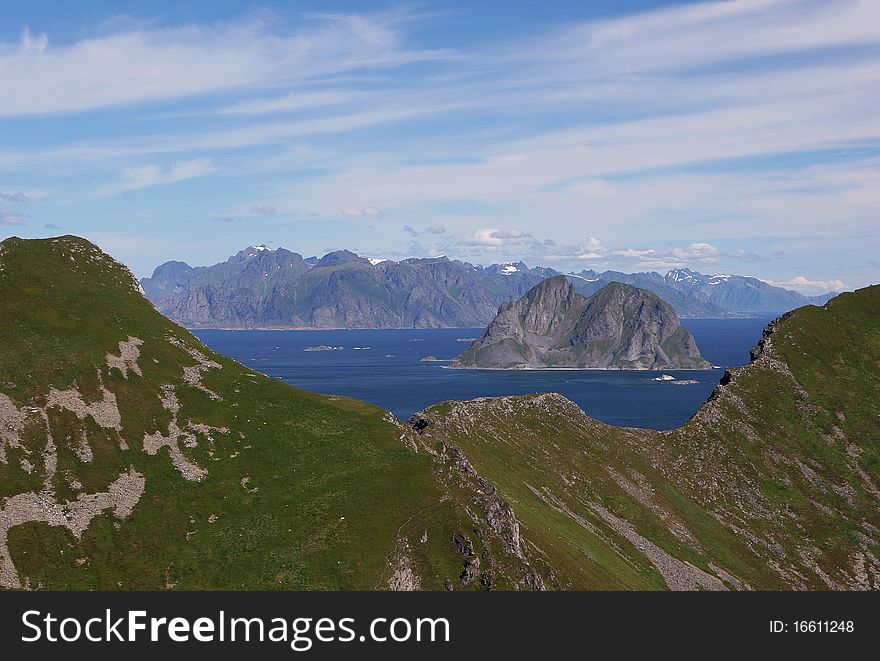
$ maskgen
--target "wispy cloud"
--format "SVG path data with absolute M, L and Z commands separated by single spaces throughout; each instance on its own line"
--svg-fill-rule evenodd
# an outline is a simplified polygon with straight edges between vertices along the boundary
M 717 262 L 721 254 L 721 250 L 709 243 L 700 242 L 690 244 L 685 247 L 678 247 L 663 251 L 651 248 L 628 248 L 616 249 L 611 252 L 615 256 L 630 260 L 639 266 L 649 268 L 663 268 L 688 265 L 711 264 Z
M 122 171 L 122 182 L 117 183 L 102 187 L 97 193 L 106 195 L 135 190 L 158 185 L 167 185 L 198 177 L 203 177 L 218 170 L 209 159 L 196 159 L 185 161 L 179 161 L 166 168 L 152 164 L 135 168 L 127 168 Z
M 352 207 L 348 208 L 342 211 L 342 215 L 353 217 L 367 216 L 368 217 L 377 217 L 382 216 L 382 212 L 379 208 L 372 206 L 360 208 Z
M 363 100 L 369 96 L 367 92 L 351 90 L 331 90 L 314 92 L 304 91 L 292 92 L 279 96 L 268 98 L 261 98 L 237 103 L 226 106 L 214 111 L 218 114 L 239 115 L 257 115 L 275 113 L 281 113 L 335 105 Z
M 352 241 L 371 254 L 420 250 L 484 261 L 522 257 L 572 268 L 600 265 L 638 269 L 684 265 L 760 269 L 781 282 L 803 276 L 805 262 L 825 274 L 862 270 L 839 276 L 852 285 L 877 276 L 867 259 L 841 259 L 838 255 L 864 251 L 880 210 L 880 3 L 873 1 L 745 0 L 678 5 L 602 20 L 562 21 L 518 30 L 513 42 L 498 31 L 455 40 L 457 50 L 442 50 L 442 19 L 428 31 L 411 29 L 431 19 L 401 12 L 314 15 L 293 22 L 263 13 L 244 20 L 170 28 L 119 22 L 93 38 L 65 41 L 25 32 L 19 42 L 0 45 L 0 69 L 6 96 L 0 115 L 52 123 L 52 113 L 80 113 L 126 106 L 125 123 L 105 132 L 56 129 L 27 146 L 19 140 L 0 149 L 0 171 L 16 173 L 7 180 L 33 189 L 20 172 L 42 172 L 52 187 L 73 168 L 88 174 L 104 194 L 224 173 L 216 195 L 190 202 L 203 219 L 241 220 L 276 214 L 299 226 L 293 239 L 308 253 L 337 240 L 338 223 L 345 222 Z M 243 240 L 246 223 L 230 226 L 228 242 Z M 836 245 L 835 254 L 820 249 L 823 243 Z
M 26 224 L 24 216 L 13 211 L 7 208 L 0 208 L 0 225 L 9 226 L 21 226 Z
M 373 66 L 389 66 L 431 57 L 431 53 L 401 50 L 395 28 L 400 17 L 345 15 L 318 15 L 291 32 L 275 29 L 275 22 L 269 15 L 240 22 L 164 29 L 134 29 L 54 47 L 46 34 L 33 35 L 25 29 L 18 44 L 0 44 L 0 79 L 4 80 L 5 100 L 0 109 L 0 116 L 17 116 L 44 113 L 67 112 L 237 90 L 265 89 Z M 226 112 L 237 112 L 234 105 L 226 108 Z M 238 111 L 259 109 L 239 106 Z
M 0 200 L 8 202 L 26 202 L 30 200 L 28 196 L 21 192 L 14 192 L 8 193 L 0 192 Z
M 425 227 L 421 230 L 418 230 L 410 225 L 403 226 L 402 231 L 413 237 L 417 237 L 424 233 L 425 234 L 438 236 L 446 233 L 446 227 L 440 223 L 435 223 L 435 224 Z

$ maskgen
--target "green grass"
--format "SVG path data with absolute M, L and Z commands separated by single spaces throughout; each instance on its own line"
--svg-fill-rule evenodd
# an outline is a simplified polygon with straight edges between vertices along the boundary
M 880 515 L 877 498 L 859 475 L 860 469 L 875 486 L 880 481 L 880 286 L 838 297 L 825 308 L 805 307 L 779 320 L 770 339 L 770 358 L 737 370 L 733 380 L 683 428 L 664 433 L 611 427 L 589 419 L 563 398 L 534 396 L 436 406 L 426 413 L 433 423 L 424 434 L 462 448 L 480 474 L 496 485 L 523 522 L 523 535 L 545 555 L 559 578 L 558 587 L 597 589 L 664 589 L 665 583 L 642 554 L 596 515 L 596 502 L 633 525 L 638 533 L 677 558 L 714 574 L 713 564 L 754 589 L 827 589 L 823 573 L 840 588 L 862 587 L 854 568 L 863 556 L 877 564 Z M 642 483 L 652 502 L 641 502 L 615 482 L 614 473 Z M 552 504 L 533 492 L 551 493 L 558 501 Z
M 360 401 L 299 391 L 210 351 L 188 332 L 159 315 L 139 293 L 128 271 L 81 238 L 51 239 L 0 243 L 0 391 L 21 408 L 45 409 L 49 389 L 76 388 L 89 404 L 103 398 L 102 387 L 114 394 L 122 415 L 121 434 L 56 407 L 45 411 L 57 450 L 57 470 L 47 487 L 42 455 L 48 440 L 41 415 L 31 415 L 20 435 L 21 447 L 6 447 L 7 463 L 0 463 L 0 499 L 42 490 L 62 504 L 103 490 L 122 473 L 134 469 L 145 477 L 145 491 L 128 519 L 118 520 L 106 509 L 78 539 L 66 527 L 30 522 L 10 528 L 7 544 L 19 576 L 32 587 L 65 589 L 372 589 L 384 587 L 402 553 L 425 589 L 523 589 L 542 583 L 552 589 L 667 590 L 667 581 L 642 550 L 600 514 L 605 509 L 672 557 L 721 578 L 731 588 L 743 583 L 755 589 L 826 588 L 824 576 L 842 588 L 862 587 L 854 568 L 861 561 L 878 564 L 880 513 L 875 488 L 880 478 L 880 286 L 840 296 L 824 308 L 804 307 L 775 323 L 767 355 L 751 367 L 735 369 L 732 380 L 683 428 L 666 432 L 617 428 L 592 420 L 561 396 L 531 396 L 434 405 L 424 415 L 431 425 L 405 438 L 382 410 Z M 173 384 L 181 406 L 178 418 L 229 430 L 182 452 L 209 473 L 201 483 L 184 480 L 163 448 L 154 457 L 143 452 L 143 435 L 167 429 L 172 417 L 159 400 L 163 384 Z M 223 366 L 203 372 L 203 385 L 223 396 L 219 402 L 183 381 L 183 369 L 196 361 L 168 338 L 176 338 Z M 141 338 L 140 375 L 109 371 L 104 357 L 130 336 Z M 480 563 L 477 580 L 463 584 L 460 536 L 468 538 Z M 512 506 L 521 537 L 516 551 L 508 508 Z M 75 451 L 86 441 L 94 458 L 84 463 Z
M 105 386 L 117 396 L 128 450 L 120 450 L 116 432 L 99 428 L 90 417 L 80 422 L 73 413 L 50 409 L 52 432 L 58 448 L 59 467 L 53 484 L 60 502 L 77 498 L 64 475 L 76 476 L 84 494 L 103 490 L 123 471 L 133 467 L 147 478 L 144 494 L 130 517 L 118 523 L 109 510 L 94 520 L 80 540 L 65 528 L 32 522 L 11 528 L 8 544 L 20 576 L 35 585 L 63 589 L 158 589 L 173 584 L 179 589 L 369 589 L 379 586 L 400 525 L 437 498 L 429 457 L 411 452 L 399 440 L 400 430 L 383 420 L 385 412 L 359 401 L 317 395 L 294 389 L 211 352 L 189 333 L 158 314 L 134 289 L 128 272 L 83 240 L 68 238 L 40 241 L 6 240 L 0 258 L 0 390 L 18 405 L 43 406 L 49 388 L 78 387 L 87 401 L 100 399 L 98 370 Z M 142 451 L 144 434 L 166 429 L 171 416 L 159 402 L 160 385 L 174 384 L 182 407 L 179 418 L 231 429 L 229 435 L 215 434 L 213 444 L 200 437 L 198 448 L 184 449 L 187 456 L 210 472 L 204 482 L 186 482 L 172 466 L 166 448 L 153 457 Z M 223 366 L 204 373 L 204 384 L 224 397 L 220 403 L 182 382 L 182 366 L 196 364 L 190 356 L 167 341 L 167 335 L 180 338 Z M 8 464 L 0 464 L 0 496 L 38 490 L 42 487 L 41 466 L 29 476 L 19 465 L 24 451 L 11 449 Z M 139 361 L 143 376 L 108 373 L 104 357 L 131 335 L 144 340 Z M 47 438 L 38 424 L 24 437 L 32 460 L 39 457 Z M 85 464 L 72 453 L 85 431 L 95 457 Z M 257 491 L 250 494 L 240 483 L 246 476 Z

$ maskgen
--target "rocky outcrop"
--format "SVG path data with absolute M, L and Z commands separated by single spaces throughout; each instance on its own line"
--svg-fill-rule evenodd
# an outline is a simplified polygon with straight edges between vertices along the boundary
M 611 283 L 589 298 L 582 297 L 566 277 L 558 276 L 543 281 L 519 300 L 502 305 L 483 336 L 454 361 L 454 367 L 507 369 L 538 368 L 642 369 L 707 369 L 712 367 L 701 355 L 691 334 L 682 327 L 672 307 L 653 293 L 620 283 Z
M 559 589 L 563 585 L 541 554 L 523 542 L 520 523 L 511 505 L 502 496 L 495 485 L 478 474 L 469 459 L 458 447 L 425 433 L 431 425 L 430 419 L 418 415 L 410 418 L 402 429 L 401 440 L 407 447 L 432 457 L 434 478 L 442 494 L 441 503 L 456 504 L 465 515 L 454 528 L 446 541 L 453 554 L 462 560 L 456 581 L 446 580 L 446 590 L 468 589 L 535 590 Z M 427 534 L 416 524 L 408 530 L 410 538 L 402 537 L 397 544 L 399 551 L 389 560 L 389 568 L 392 572 L 389 582 L 390 589 L 406 589 L 396 587 L 395 579 L 409 574 L 400 570 L 412 564 L 401 554 L 400 549 L 411 551 L 419 544 L 427 541 Z

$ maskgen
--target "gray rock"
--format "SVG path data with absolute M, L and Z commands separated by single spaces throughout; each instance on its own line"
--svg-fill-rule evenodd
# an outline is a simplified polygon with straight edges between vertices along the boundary
M 610 283 L 589 298 L 579 295 L 567 277 L 557 276 L 543 281 L 519 300 L 503 304 L 483 336 L 453 362 L 454 367 L 511 369 L 528 368 L 682 369 L 708 369 L 712 366 L 702 357 L 691 334 L 682 327 L 672 307 L 653 293 L 620 283 Z

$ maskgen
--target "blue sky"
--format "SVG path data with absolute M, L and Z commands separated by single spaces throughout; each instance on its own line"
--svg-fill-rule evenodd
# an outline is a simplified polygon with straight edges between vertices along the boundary
M 168 258 L 209 265 L 250 244 L 283 246 L 308 256 L 346 247 L 369 257 L 399 258 L 442 254 L 484 264 L 517 259 L 561 269 L 665 270 L 682 265 L 710 273 L 745 273 L 809 293 L 862 286 L 880 280 L 880 0 L 747 0 L 731 2 L 332 2 L 3 3 L 0 11 L 0 237 L 72 233 L 89 237 L 143 276 Z

